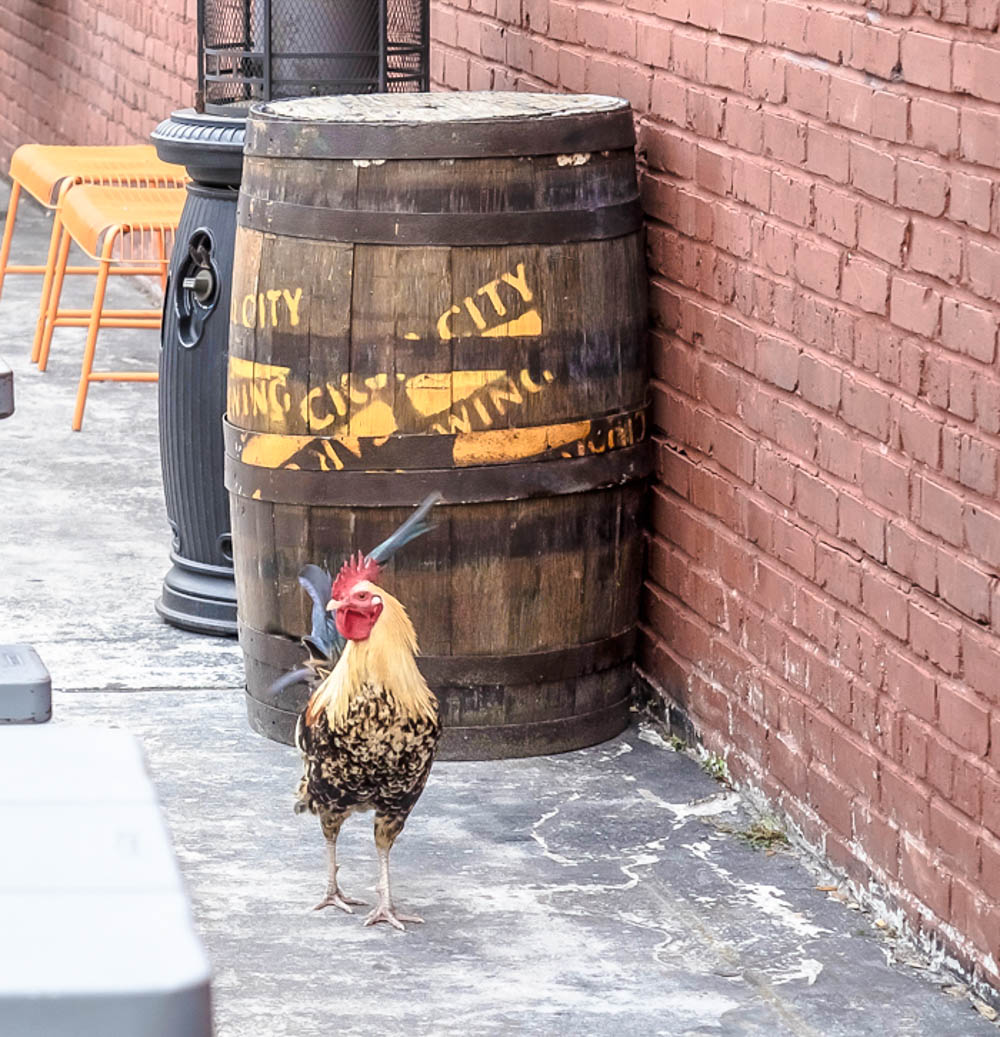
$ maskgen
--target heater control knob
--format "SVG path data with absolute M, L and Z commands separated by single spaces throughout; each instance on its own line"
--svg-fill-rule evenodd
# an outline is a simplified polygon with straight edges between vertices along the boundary
M 198 301 L 204 304 L 212 297 L 215 287 L 215 280 L 211 267 L 200 267 L 193 276 L 184 277 L 182 281 L 182 288 L 191 292 Z

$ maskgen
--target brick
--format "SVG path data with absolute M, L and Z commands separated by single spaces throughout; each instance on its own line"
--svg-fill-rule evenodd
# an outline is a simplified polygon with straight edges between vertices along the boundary
M 887 523 L 886 540 L 887 564 L 892 571 L 896 572 L 931 594 L 937 594 L 937 565 L 938 551 L 935 543 L 896 523 Z
M 974 755 L 983 756 L 987 751 L 990 735 L 990 713 L 978 697 L 971 695 L 959 685 L 943 682 L 938 687 L 939 722 L 941 731 L 953 742 Z
M 764 0 L 726 0 L 723 8 L 722 31 L 725 36 L 737 37 L 761 43 L 764 38 Z
M 929 532 L 936 534 L 955 546 L 961 546 L 963 542 L 963 508 L 964 502 L 962 496 L 943 486 L 924 477 L 917 477 L 916 484 L 919 495 L 919 515 L 920 525 Z
M 858 256 L 849 256 L 845 262 L 842 280 L 840 297 L 846 303 L 856 306 L 870 313 L 885 315 L 888 311 L 889 275 L 887 270 Z
M 959 108 L 921 97 L 912 99 L 910 110 L 912 133 L 911 142 L 919 147 L 932 149 L 942 155 L 949 156 L 957 152 L 959 144 Z
M 870 500 L 903 517 L 909 514 L 909 481 L 910 467 L 897 462 L 878 450 L 864 449 L 862 461 L 862 489 Z
M 963 435 L 960 440 L 959 457 L 959 483 L 987 497 L 994 498 L 997 490 L 998 450 L 978 436 Z
M 746 45 L 722 38 L 708 43 L 706 81 L 715 86 L 723 87 L 738 92 L 742 92 L 746 76 Z M 641 38 L 644 33 L 639 33 Z
M 771 45 L 801 53 L 806 53 L 806 31 L 809 11 L 799 3 L 787 3 L 780 0 L 771 0 L 766 5 L 765 13 L 764 32 L 765 41 Z
M 853 20 L 814 7 L 810 12 L 807 33 L 807 44 L 809 52 L 834 64 L 841 64 L 850 57 Z
M 794 108 L 818 119 L 825 120 L 827 116 L 829 101 L 830 75 L 810 65 L 792 61 L 786 65 L 785 78 L 786 99 L 789 105 Z
M 912 31 L 903 33 L 900 49 L 900 57 L 903 77 L 908 82 L 945 92 L 951 90 L 951 51 L 952 43 L 950 39 Z
M 767 111 L 763 116 L 764 154 L 779 161 L 795 165 L 802 165 L 806 158 L 806 127 L 799 121 Z M 846 178 L 846 149 L 845 147 L 844 165 Z M 822 150 L 821 144 L 815 144 L 817 150 Z M 832 155 L 827 161 L 834 162 Z
M 951 299 L 945 299 L 942 306 L 941 342 L 948 348 L 965 354 L 984 363 L 992 364 L 996 356 L 997 318 L 996 312 Z
M 976 110 L 968 107 L 963 109 L 961 128 L 960 151 L 961 157 L 965 160 L 994 168 L 1000 168 L 1000 115 L 991 111 Z
M 880 807 L 890 820 L 897 823 L 901 831 L 917 836 L 925 834 L 929 829 L 929 796 L 922 783 L 911 776 L 890 766 L 884 766 L 881 773 Z
M 852 43 L 850 61 L 852 67 L 870 72 L 884 79 L 891 78 L 899 62 L 900 46 L 900 33 L 872 25 L 864 21 L 858 21 L 852 25 Z
M 763 50 L 750 50 L 747 60 L 746 92 L 749 97 L 766 100 L 776 104 L 784 103 L 785 97 L 785 61 L 783 57 L 770 54 Z
M 848 554 L 832 545 L 821 542 L 816 546 L 816 583 L 839 601 L 855 606 L 861 606 L 861 567 Z
M 850 181 L 853 186 L 869 196 L 891 203 L 894 199 L 896 187 L 896 162 L 892 155 L 883 148 L 869 146 L 853 139 L 850 143 Z
M 840 281 L 840 264 L 841 254 L 839 250 L 816 244 L 806 240 L 799 240 L 795 249 L 795 269 L 796 279 L 803 285 L 829 297 L 836 298 Z
M 842 184 L 848 182 L 850 166 L 850 152 L 849 141 L 842 131 L 835 131 L 812 125 L 808 129 L 806 159 L 806 168 L 812 172 Z
M 949 216 L 953 220 L 967 224 L 976 229 L 988 232 L 991 227 L 991 215 L 993 182 L 989 178 L 962 173 L 955 171 L 951 174 L 950 184 Z
M 910 98 L 906 96 L 892 93 L 882 90 L 876 90 L 872 100 L 872 134 L 876 137 L 895 142 L 906 142 L 908 137 Z
M 953 80 L 955 90 L 989 101 L 1000 101 L 1000 79 L 997 75 L 997 67 L 998 53 L 995 45 L 991 46 L 969 42 L 957 41 L 954 46 Z
M 820 817 L 836 831 L 848 839 L 851 834 L 851 806 L 852 798 L 850 793 L 836 777 L 830 775 L 826 768 L 821 769 L 814 765 L 809 768 L 807 780 L 809 802 Z
M 875 92 L 871 86 L 840 76 L 833 76 L 830 81 L 828 100 L 828 112 L 830 121 L 866 135 L 872 132 L 874 113 L 874 98 Z
M 909 658 L 897 650 L 892 650 L 887 655 L 886 692 L 897 700 L 906 711 L 932 725 L 936 723 L 937 713 L 937 705 L 936 680 L 933 673 L 926 667 Z
M 843 380 L 841 415 L 848 424 L 881 441 L 887 441 L 890 425 L 890 397 L 882 388 L 858 380 L 847 375 Z
M 948 194 L 948 175 L 939 168 L 926 163 L 901 157 L 897 163 L 896 201 L 898 205 L 924 213 L 931 216 L 941 216 L 945 212 Z
M 856 435 L 849 435 L 839 428 L 824 424 L 820 426 L 818 440 L 818 459 L 823 468 L 847 482 L 856 483 L 860 480 L 861 460 L 861 446 Z
M 838 494 L 827 482 L 800 469 L 795 470 L 795 501 L 798 514 L 808 521 L 814 522 L 827 532 L 833 534 L 837 533 L 838 515 Z
M 885 520 L 879 515 L 871 510 L 867 504 L 843 492 L 839 497 L 839 524 L 838 535 L 844 540 L 855 545 L 871 557 L 881 562 L 885 560 Z
M 854 246 L 857 240 L 857 198 L 852 194 L 827 187 L 823 184 L 817 184 L 814 194 L 815 204 L 815 227 L 818 232 L 846 246 Z
M 953 283 L 958 281 L 962 263 L 962 236 L 943 228 L 939 223 L 916 217 L 912 223 L 912 235 L 909 253 L 909 265 L 911 269 L 928 274 Z
M 942 671 L 951 675 L 957 675 L 960 668 L 959 626 L 943 620 L 935 613 L 911 601 L 909 607 L 910 642 L 913 650 L 918 656 L 929 660 Z
M 908 599 L 906 593 L 897 585 L 887 580 L 867 567 L 862 566 L 862 606 L 864 613 L 884 630 L 905 642 L 908 631 Z
M 890 321 L 898 326 L 930 338 L 935 336 L 938 327 L 941 304 L 940 293 L 920 283 L 901 277 L 894 277 L 891 282 L 890 305 Z
M 892 264 L 898 265 L 902 263 L 903 247 L 910 219 L 906 214 L 864 200 L 859 204 L 858 241 L 862 249 Z
M 841 370 L 817 358 L 803 353 L 800 360 L 798 378 L 799 391 L 804 399 L 818 407 L 833 412 L 837 410 L 841 397 Z
M 757 351 L 756 374 L 762 379 L 788 391 L 794 391 L 798 382 L 799 360 L 799 351 L 794 344 L 772 335 L 765 334 L 760 336 L 757 343 Z
M 771 174 L 770 210 L 773 214 L 802 227 L 809 226 L 812 221 L 812 188 L 809 181 L 777 170 Z
M 929 811 L 930 833 L 930 843 L 963 874 L 974 879 L 978 877 L 979 865 L 979 841 L 977 827 L 971 824 L 949 805 L 936 799 L 931 802 Z
M 980 242 L 971 240 L 967 248 L 968 283 L 971 290 L 981 298 L 1000 301 L 1000 250 L 990 248 Z
M 978 559 L 995 568 L 1000 568 L 1000 515 L 974 502 L 969 502 L 964 511 L 964 531 L 971 553 Z
M 992 579 L 988 574 L 965 562 L 949 549 L 939 551 L 937 564 L 938 582 L 938 595 L 959 612 L 977 622 L 984 623 L 989 622 Z

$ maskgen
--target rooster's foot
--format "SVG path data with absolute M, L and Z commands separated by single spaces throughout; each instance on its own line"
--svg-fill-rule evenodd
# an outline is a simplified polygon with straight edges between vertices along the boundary
M 353 914 L 352 906 L 366 906 L 365 901 L 349 897 L 345 895 L 338 889 L 333 894 L 329 894 L 320 902 L 314 906 L 313 910 L 317 911 L 330 906 L 334 906 L 339 908 L 349 914 Z
M 364 926 L 371 926 L 380 922 L 386 922 L 401 931 L 405 931 L 404 922 L 417 923 L 422 924 L 425 920 L 419 916 L 397 913 L 394 907 L 380 898 L 378 905 L 369 913 L 364 922 Z

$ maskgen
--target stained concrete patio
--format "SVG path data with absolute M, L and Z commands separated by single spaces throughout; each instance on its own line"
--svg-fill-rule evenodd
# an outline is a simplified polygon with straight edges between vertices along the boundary
M 310 912 L 324 883 L 324 849 L 316 821 L 290 812 L 299 765 L 295 751 L 251 734 L 243 716 L 241 657 L 234 642 L 180 632 L 161 623 L 151 607 L 168 564 L 169 536 L 159 479 L 155 386 L 138 384 L 93 386 L 82 434 L 69 428 L 84 333 L 58 330 L 49 371 L 40 375 L 28 362 L 38 283 L 11 277 L 0 303 L 0 352 L 15 369 L 17 413 L 0 424 L 0 640 L 33 642 L 53 674 L 56 724 L 123 726 L 142 739 L 191 893 L 194 917 L 215 968 L 216 1024 L 220 1037 L 309 1037 L 321 1034 L 599 1034 L 973 1035 L 996 1032 L 950 979 L 837 894 L 816 888 L 834 883 L 786 848 L 769 855 L 743 838 L 753 820 L 741 800 L 643 722 L 607 745 L 561 756 L 499 763 L 439 763 L 393 856 L 397 899 L 427 919 L 402 935 L 332 911 Z M 342 834 L 342 882 L 349 892 L 370 898 L 376 872 L 369 821 L 351 821 Z M 151 332 L 106 331 L 98 343 L 99 360 L 138 369 L 156 366 L 157 339 Z M 41 254 L 48 230 L 44 214 L 26 208 L 14 249 Z M 90 279 L 75 278 L 69 296 L 86 306 Z M 134 286 L 115 284 L 121 302 L 138 299 Z

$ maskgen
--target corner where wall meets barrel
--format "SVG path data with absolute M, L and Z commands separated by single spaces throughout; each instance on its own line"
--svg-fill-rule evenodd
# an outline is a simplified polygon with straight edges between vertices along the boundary
M 648 469 L 645 272 L 630 109 L 621 99 L 584 96 L 473 94 L 316 98 L 259 105 L 251 114 L 240 199 L 231 315 L 225 474 L 232 504 L 235 567 L 251 726 L 288 742 L 307 693 L 301 684 L 273 697 L 270 682 L 303 658 L 296 640 L 308 631 L 308 600 L 296 577 L 308 561 L 335 571 L 347 553 L 374 548 L 432 489 L 442 492 L 434 531 L 408 544 L 385 570 L 382 583 L 407 606 L 421 643 L 421 668 L 442 706 L 444 758 L 495 758 L 561 751 L 601 742 L 627 725 L 642 562 L 639 516 Z

